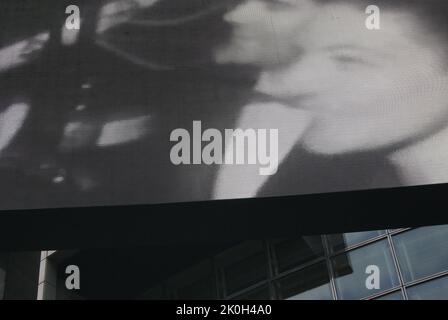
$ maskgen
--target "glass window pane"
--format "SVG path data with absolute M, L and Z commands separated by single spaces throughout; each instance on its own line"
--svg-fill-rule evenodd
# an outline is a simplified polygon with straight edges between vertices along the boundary
M 210 275 L 208 276 L 204 276 L 203 278 L 196 281 L 186 286 L 182 287 L 177 290 L 177 299 L 215 299 L 217 298 L 216 294 L 216 290 L 214 278 L 214 275 Z
M 348 247 L 361 243 L 365 241 L 385 234 L 385 231 L 379 230 L 381 231 L 354 232 L 354 233 L 337 234 L 329 235 L 328 237 L 331 247 L 333 251 L 338 251 L 346 249 Z
M 443 278 L 438 279 L 411 287 L 407 289 L 408 297 L 411 300 L 448 300 L 448 276 Z
M 6 274 L 6 266 L 7 268 L 6 261 L 6 254 L 0 254 L 0 299 L 1 301 L 4 297 L 4 293 Z
M 410 229 L 408 228 L 400 228 L 396 229 L 389 229 L 389 232 L 392 233 L 393 233 L 401 231 L 405 231 L 406 229 Z
M 332 296 L 329 283 L 329 273 L 325 262 L 321 262 L 282 278 L 275 283 L 281 299 L 296 300 L 331 300 Z
M 404 279 L 408 282 L 443 271 L 448 270 L 448 226 L 437 226 L 435 227 L 428 227 L 420 228 L 403 233 L 393 237 L 395 247 Z
M 403 296 L 401 290 L 400 291 L 394 292 L 380 297 L 375 299 L 376 300 L 403 300 Z
M 302 237 L 295 239 L 282 240 L 274 242 L 273 247 L 277 265 L 278 272 L 282 272 L 298 266 L 324 256 L 324 254 L 321 236 L 315 236 L 313 237 L 309 236 L 307 237 Z
M 236 292 L 240 291 L 267 279 L 268 271 L 268 264 L 266 252 L 261 241 L 249 241 L 240 245 L 225 252 L 219 259 L 222 266 L 222 270 L 224 278 L 226 291 L 226 295 L 230 295 Z
M 207 259 L 173 276 L 166 282 L 167 286 L 168 292 L 175 293 L 174 295 L 179 299 L 217 299 L 216 280 L 216 275 L 211 261 Z
M 335 273 L 335 280 L 338 293 L 340 299 L 360 299 L 380 292 L 391 288 L 399 284 L 390 249 L 387 241 L 384 240 L 349 252 L 337 255 L 332 261 Z M 366 268 L 371 265 L 379 267 L 379 289 L 368 289 L 366 285 L 366 281 L 370 274 L 366 274 Z
M 266 258 L 264 253 L 258 253 L 250 256 L 225 268 L 224 272 L 226 284 L 227 294 L 230 294 L 239 291 L 257 283 L 267 278 L 267 271 Z
M 269 300 L 270 298 L 270 293 L 268 285 L 264 285 L 260 287 L 243 294 L 236 297 L 234 298 L 237 300 Z
M 1 301 L 4 297 L 4 294 L 5 280 L 6 273 L 4 269 L 0 268 L 0 299 Z

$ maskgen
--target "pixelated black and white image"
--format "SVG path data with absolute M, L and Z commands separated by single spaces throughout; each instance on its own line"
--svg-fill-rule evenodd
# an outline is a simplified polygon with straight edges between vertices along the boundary
M 0 209 L 36 208 L 154 203 L 279 196 L 432 184 L 448 182 L 448 5 L 442 0 L 408 1 L 298 0 L 103 0 L 70 2 L 57 0 L 1 0 L 0 5 L 0 189 Z M 226 130 L 233 130 L 230 140 Z

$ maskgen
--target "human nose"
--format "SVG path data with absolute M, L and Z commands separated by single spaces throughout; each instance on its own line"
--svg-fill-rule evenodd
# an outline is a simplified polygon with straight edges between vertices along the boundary
M 229 23 L 240 24 L 258 20 L 263 17 L 266 13 L 266 6 L 261 2 L 257 0 L 250 0 L 236 6 L 233 10 L 224 15 L 224 20 Z

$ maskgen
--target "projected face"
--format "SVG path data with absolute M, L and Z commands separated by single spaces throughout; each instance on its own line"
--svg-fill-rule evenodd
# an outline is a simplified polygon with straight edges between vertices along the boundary
M 256 89 L 293 108 L 300 108 L 308 111 L 311 120 L 302 142 L 311 151 L 324 154 L 335 154 L 382 149 L 428 137 L 445 126 L 448 120 L 448 82 L 446 73 L 443 41 L 430 33 L 420 18 L 406 11 L 387 9 L 381 11 L 380 30 L 368 30 L 365 23 L 367 17 L 364 7 L 342 2 L 319 5 L 311 1 L 260 1 L 245 1 L 226 16 L 227 20 L 234 26 L 234 39 L 217 53 L 217 60 L 221 62 L 249 62 L 261 64 L 262 70 Z M 253 19 L 253 8 L 262 8 L 270 21 L 279 44 L 290 42 L 289 47 L 282 47 L 284 60 L 279 58 L 276 64 L 268 64 L 257 50 L 268 45 Z

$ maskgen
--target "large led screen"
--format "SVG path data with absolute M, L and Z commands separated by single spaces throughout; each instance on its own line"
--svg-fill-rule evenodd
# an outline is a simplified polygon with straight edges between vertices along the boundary
M 19 209 L 190 202 L 224 199 L 271 197 L 448 183 L 448 2 L 444 0 L 104 0 L 78 1 L 43 0 L 0 0 L 0 210 Z

